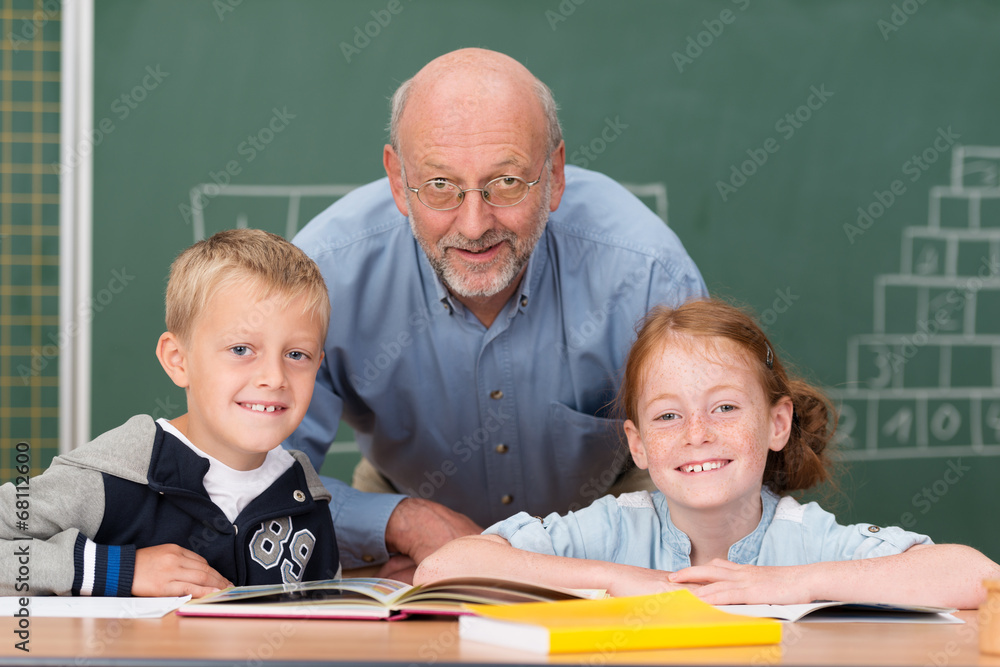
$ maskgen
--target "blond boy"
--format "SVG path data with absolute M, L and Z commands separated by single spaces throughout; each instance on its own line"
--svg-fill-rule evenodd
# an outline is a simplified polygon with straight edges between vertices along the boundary
M 0 595 L 57 594 L 92 595 L 202 595 L 224 586 L 292 582 L 337 576 L 339 560 L 327 493 L 305 455 L 280 448 L 281 443 L 299 424 L 310 402 L 316 373 L 322 358 L 330 306 L 325 286 L 317 267 L 301 251 L 280 237 L 257 230 L 228 230 L 187 248 L 172 264 L 166 297 L 166 332 L 159 339 L 155 353 L 171 380 L 186 391 L 188 413 L 169 421 L 140 415 L 66 455 L 55 458 L 49 470 L 29 482 L 30 517 L 26 530 L 15 525 L 16 488 L 10 483 L 0 488 L 0 540 L 9 541 L 0 554 Z M 30 554 L 30 579 L 18 581 L 18 549 Z

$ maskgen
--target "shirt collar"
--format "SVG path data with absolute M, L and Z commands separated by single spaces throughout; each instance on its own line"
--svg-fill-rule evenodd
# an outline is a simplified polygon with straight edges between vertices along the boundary
M 755 530 L 731 546 L 728 553 L 728 560 L 740 564 L 755 564 L 766 532 L 772 521 L 780 498 L 766 487 L 762 487 L 761 493 L 762 505 L 762 516 Z M 656 504 L 661 506 L 657 508 L 661 516 L 665 517 L 661 538 L 662 546 L 674 554 L 676 563 L 687 563 L 683 567 L 690 566 L 691 543 L 689 537 L 673 524 L 665 498 L 660 492 L 654 495 Z
M 755 564 L 757 560 L 765 534 L 772 521 L 780 498 L 767 487 L 762 487 L 761 493 L 762 505 L 762 516 L 754 531 L 731 546 L 727 557 L 731 562 L 741 564 Z
M 654 503 L 657 507 L 658 514 L 665 519 L 660 523 L 663 527 L 661 534 L 661 545 L 673 554 L 673 562 L 678 563 L 677 570 L 690 565 L 691 542 L 689 536 L 674 525 L 670 517 L 668 504 L 661 491 L 654 494 Z
M 414 237 L 413 241 L 414 251 L 417 255 L 421 282 L 424 288 L 427 310 L 434 315 L 444 309 L 450 314 L 454 313 L 455 309 L 462 306 L 458 301 L 454 300 L 441 279 L 431 265 L 425 252 Z
M 519 292 L 516 296 L 518 302 L 517 311 L 525 311 L 531 302 L 531 295 L 533 290 L 537 290 L 548 261 L 548 242 L 549 234 L 547 225 L 539 239 L 529 259 L 525 273 L 520 285 Z

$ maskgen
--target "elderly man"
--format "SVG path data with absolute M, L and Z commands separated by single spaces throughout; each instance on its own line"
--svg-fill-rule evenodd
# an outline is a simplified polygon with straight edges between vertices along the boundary
M 382 154 L 387 177 L 350 193 L 311 221 L 294 240 L 321 266 L 334 305 L 324 359 L 308 415 L 287 444 L 306 452 L 319 469 L 342 418 L 354 428 L 363 459 L 353 483 L 361 492 L 329 479 L 334 517 L 345 568 L 383 562 L 392 551 L 419 560 L 445 542 L 523 510 L 536 515 L 582 507 L 603 494 L 648 486 L 629 470 L 627 452 L 619 445 L 620 425 L 607 414 L 636 323 L 653 304 L 676 304 L 707 293 L 701 275 L 672 231 L 624 188 L 600 174 L 565 165 L 565 149 L 550 90 L 521 65 L 501 53 L 465 48 L 437 58 L 401 86 L 393 98 L 389 143 Z

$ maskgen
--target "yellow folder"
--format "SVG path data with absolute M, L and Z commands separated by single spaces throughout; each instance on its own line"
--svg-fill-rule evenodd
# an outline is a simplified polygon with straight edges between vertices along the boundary
M 530 603 L 506 606 L 468 605 L 474 616 L 464 616 L 459 619 L 460 638 L 539 653 L 614 652 L 621 650 L 653 650 L 657 649 L 775 644 L 781 642 L 781 623 L 775 620 L 741 616 L 724 612 L 702 601 L 686 589 L 653 595 L 589 600 Z

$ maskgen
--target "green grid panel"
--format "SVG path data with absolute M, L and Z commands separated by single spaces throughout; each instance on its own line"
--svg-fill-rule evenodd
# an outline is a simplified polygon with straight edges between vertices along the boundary
M 0 0 L 0 193 L 0 482 L 13 481 L 16 443 L 29 442 L 32 474 L 39 474 L 58 452 L 59 282 L 59 190 L 58 177 L 61 1 L 55 0 Z

